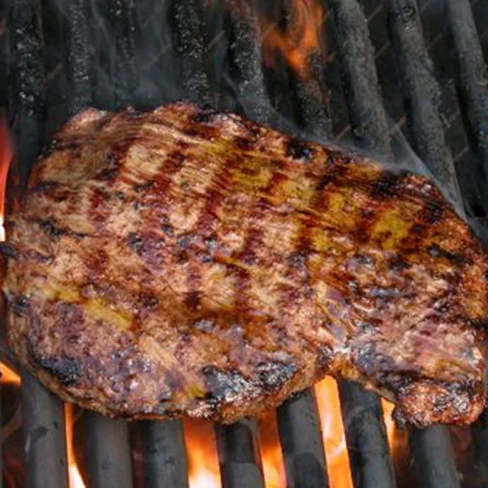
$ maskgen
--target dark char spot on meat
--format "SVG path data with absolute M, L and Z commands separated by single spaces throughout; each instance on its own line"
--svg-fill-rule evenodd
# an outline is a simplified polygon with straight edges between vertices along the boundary
M 13 300 L 12 309 L 15 315 L 20 316 L 27 314 L 30 308 L 30 300 L 24 295 L 19 295 Z
M 395 365 L 393 359 L 377 351 L 375 344 L 369 344 L 361 347 L 357 353 L 356 365 L 365 375 L 371 376 L 382 371 L 391 371 L 395 369 Z
M 66 231 L 55 226 L 53 222 L 49 220 L 45 220 L 41 222 L 41 225 L 43 230 L 48 236 L 52 237 L 56 237 L 67 234 L 66 233 Z
M 155 296 L 147 293 L 142 293 L 139 295 L 139 299 L 141 303 L 144 308 L 151 309 L 155 307 L 160 303 L 159 299 Z
M 439 246 L 437 244 L 433 244 L 428 248 L 428 252 L 430 256 L 444 258 L 455 264 L 465 264 L 469 262 L 469 259 L 459 254 L 450 252 L 443 249 Z
M 147 182 L 134 186 L 134 190 L 139 193 L 139 192 L 143 192 L 150 189 L 154 186 L 154 181 L 147 181 Z
M 195 311 L 199 309 L 201 305 L 201 293 L 198 291 L 194 290 L 187 292 L 185 299 L 185 303 L 187 307 L 191 310 Z
M 398 188 L 401 181 L 400 175 L 393 173 L 383 173 L 376 181 L 372 183 L 371 188 L 371 196 L 374 198 L 382 197 L 389 198 L 394 197 L 397 193 Z
M 296 160 L 302 162 L 308 162 L 312 160 L 314 156 L 314 150 L 306 143 L 302 141 L 295 139 L 289 139 L 287 143 L 286 150 L 286 154 Z
M 202 371 L 206 380 L 208 391 L 207 400 L 219 402 L 230 402 L 250 387 L 249 383 L 238 371 L 223 371 L 212 365 L 203 367 Z
M 18 251 L 17 250 L 13 245 L 6 242 L 1 242 L 0 245 L 0 254 L 3 258 L 7 259 L 11 258 L 15 259 L 18 255 Z
M 216 110 L 209 106 L 206 106 L 201 110 L 196 113 L 193 117 L 193 121 L 196 123 L 207 123 L 212 121 L 212 120 L 218 113 Z
M 297 366 L 292 363 L 275 362 L 269 361 L 260 364 L 256 367 L 259 381 L 264 389 L 269 391 L 273 391 L 280 387 L 294 376 L 297 370 Z
M 81 373 L 81 365 L 79 361 L 73 358 L 67 357 L 42 357 L 36 358 L 38 363 L 58 379 L 65 386 L 71 385 L 77 381 Z

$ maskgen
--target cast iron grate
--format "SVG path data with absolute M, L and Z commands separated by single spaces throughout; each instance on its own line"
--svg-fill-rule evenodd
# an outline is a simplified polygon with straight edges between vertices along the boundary
M 42 145 L 71 114 L 90 104 L 106 108 L 119 108 L 128 104 L 144 107 L 184 98 L 246 113 L 250 118 L 313 138 L 342 140 L 352 137 L 357 145 L 391 159 L 402 157 L 404 146 L 398 136 L 401 131 L 441 184 L 455 195 L 461 195 L 467 216 L 481 235 L 487 236 L 488 178 L 488 81 L 485 62 L 488 51 L 488 8 L 483 0 L 386 0 L 329 0 L 321 2 L 329 14 L 325 26 L 328 50 L 307 60 L 312 74 L 304 81 L 283 63 L 270 67 L 263 64 L 261 47 L 262 29 L 255 4 L 233 0 L 208 2 L 155 0 L 97 2 L 92 0 L 17 0 L 0 4 L 0 76 L 9 82 L 0 86 L 0 103 L 7 108 L 16 143 L 19 178 L 23 182 Z M 83 416 L 87 473 L 90 487 L 187 486 L 187 467 L 182 421 L 139 423 L 144 469 L 142 481 L 133 476 L 128 424 L 88 413 Z M 373 488 L 406 486 L 404 481 L 395 478 L 379 398 L 345 380 L 338 386 L 354 485 Z M 31 488 L 68 486 L 63 405 L 28 375 L 22 377 L 23 427 L 29 442 L 25 453 L 26 485 Z M 276 412 L 288 487 L 325 487 L 329 484 L 314 392 L 310 389 L 284 403 Z M 223 485 L 227 487 L 264 487 L 254 419 L 228 426 L 215 426 Z M 461 487 L 449 430 L 439 425 L 422 431 L 411 429 L 408 436 L 417 485 L 424 487 Z M 488 482 L 488 421 L 485 414 L 472 429 L 479 487 Z M 260 5 L 288 21 L 292 0 L 282 0 Z

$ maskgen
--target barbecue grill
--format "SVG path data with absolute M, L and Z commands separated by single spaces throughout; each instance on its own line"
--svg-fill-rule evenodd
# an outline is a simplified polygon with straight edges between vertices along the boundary
M 0 104 L 6 108 L 16 148 L 11 188 L 21 187 L 42 147 L 67 118 L 88 105 L 115 110 L 129 105 L 146 108 L 182 98 L 246 114 L 250 118 L 314 140 L 352 141 L 364 150 L 402 164 L 409 159 L 407 140 L 445 191 L 457 198 L 471 224 L 488 245 L 488 79 L 485 62 L 488 55 L 488 4 L 482 0 L 339 0 L 252 2 L 233 0 L 153 0 L 96 2 L 88 0 L 19 0 L 0 2 Z M 394 468 L 379 398 L 350 381 L 339 382 L 341 410 L 354 486 L 377 488 L 400 486 L 441 487 L 488 486 L 488 413 L 462 434 L 467 441 L 472 468 L 464 472 L 457 463 L 449 428 L 408 429 L 409 449 L 401 451 L 413 461 L 411 472 Z M 177 420 L 131 423 L 84 412 L 75 429 L 88 487 L 188 487 L 188 466 L 182 422 Z M 27 488 L 68 487 L 64 405 L 27 373 L 22 373 L 21 400 L 24 452 L 18 455 Z M 328 476 L 316 400 L 312 389 L 293 397 L 277 410 L 276 417 L 288 487 L 316 488 L 340 486 Z M 260 455 L 257 421 L 250 419 L 228 426 L 214 426 L 223 487 L 265 487 Z M 294 12 L 300 3 L 319 5 L 326 14 L 322 27 L 325 50 L 300 53 L 305 63 L 295 68 L 279 49 L 263 50 L 271 25 L 293 32 Z M 11 390 L 4 386 L 2 405 L 9 415 L 7 396 Z M 15 486 L 15 478 L 3 476 L 5 486 Z M 4 347 L 2 360 L 15 366 Z

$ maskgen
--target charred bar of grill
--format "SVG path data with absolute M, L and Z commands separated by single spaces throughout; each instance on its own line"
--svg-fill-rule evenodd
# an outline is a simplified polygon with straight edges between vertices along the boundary
M 183 434 L 183 425 L 181 420 L 168 420 L 163 422 L 153 421 L 141 421 L 141 429 L 142 445 L 144 460 L 144 464 L 145 486 L 153 488 L 179 487 L 184 488 L 188 486 L 188 480 L 187 476 L 188 470 L 187 459 Z
M 429 488 L 445 487 L 460 488 L 460 483 L 457 474 L 452 445 L 449 431 L 445 426 L 437 425 L 424 430 L 420 429 L 410 429 L 409 436 L 409 440 L 413 464 L 418 485 Z
M 375 149 L 386 156 L 391 154 L 388 130 L 374 63 L 374 56 L 364 15 L 360 6 L 355 0 L 331 0 L 329 4 L 333 18 L 337 46 L 347 95 L 346 99 L 348 106 L 354 135 L 360 143 L 371 149 Z M 394 487 L 394 478 L 381 405 L 378 396 L 365 391 L 352 382 L 344 381 L 339 384 L 341 408 L 353 477 L 356 484 L 367 487 Z
M 71 0 L 68 4 L 68 28 L 67 43 L 68 47 L 67 60 L 68 79 L 70 83 L 71 94 L 69 105 L 69 114 L 73 115 L 83 108 L 89 105 L 92 99 L 91 88 L 90 65 L 91 65 L 90 48 L 89 11 L 85 0 Z
M 44 82 L 43 39 L 41 21 L 41 2 L 27 0 L 8 3 L 7 20 L 10 30 L 10 45 L 11 73 L 9 81 L 9 104 L 13 118 L 13 134 L 16 142 L 18 166 L 13 168 L 22 186 L 26 184 L 27 176 L 43 142 Z M 64 432 L 64 411 L 62 402 L 44 389 L 37 380 L 25 373 L 22 377 L 22 408 L 26 445 L 26 484 L 28 488 L 39 488 L 47 486 L 68 487 L 67 472 L 66 447 Z
M 319 413 L 313 388 L 309 388 L 287 400 L 284 404 L 277 409 L 277 421 L 287 480 L 291 487 L 295 482 L 297 486 L 324 487 L 328 486 L 328 480 L 325 455 L 321 433 Z M 324 79 L 317 71 L 320 67 L 314 64 L 313 78 L 296 82 L 296 100 L 290 100 L 289 115 L 294 112 L 301 121 L 299 130 L 304 129 L 306 134 L 324 139 L 330 135 L 331 123 L 326 105 L 317 104 L 315 96 L 319 95 L 324 97 L 327 89 Z M 285 0 L 283 7 L 289 23 L 293 21 L 291 17 L 293 9 L 291 1 Z
M 344 84 L 345 98 L 348 106 L 355 139 L 360 143 L 386 157 L 391 157 L 390 143 L 388 133 L 388 128 L 385 115 L 375 67 L 374 54 L 369 37 L 367 25 L 362 9 L 356 0 L 327 0 L 333 19 L 333 25 Z
M 7 11 L 7 21 L 10 29 L 10 54 L 11 64 L 9 80 L 9 106 L 12 119 L 13 134 L 17 143 L 17 153 L 19 177 L 22 184 L 26 184 L 29 171 L 36 158 L 43 143 L 44 81 L 43 40 L 41 21 L 41 8 L 40 1 L 22 0 L 9 3 Z
M 99 488 L 129 488 L 133 487 L 131 454 L 129 444 L 129 433 L 126 421 L 108 419 L 94 412 L 86 411 L 83 417 L 86 446 L 87 473 L 90 487 Z
M 386 439 L 386 429 L 384 424 L 381 420 L 383 413 L 377 395 L 365 391 L 355 382 L 341 381 L 339 385 L 341 404 L 342 416 L 350 459 L 352 476 L 355 486 L 385 488 L 394 486 L 394 477 L 388 443 Z
M 174 41 L 175 49 L 181 60 L 181 78 L 183 81 L 185 96 L 187 98 L 200 103 L 210 103 L 211 101 L 209 80 L 207 75 L 205 63 L 206 59 L 206 50 L 204 36 L 199 14 L 195 0 L 181 0 L 172 4 L 173 9 Z
M 294 74 L 296 91 L 296 96 L 300 106 L 300 110 L 299 117 L 308 125 L 307 132 L 308 137 L 312 136 L 322 138 L 331 132 L 331 122 L 329 114 L 328 97 L 325 80 L 326 62 L 323 50 L 325 44 L 320 47 L 320 51 L 309 53 L 306 57 L 306 66 L 300 67 L 299 72 Z M 298 35 L 302 34 L 300 25 L 296 25 L 299 21 L 304 19 L 299 19 L 296 12 L 297 7 L 295 0 L 284 0 L 285 17 L 288 25 L 288 29 L 291 33 L 296 32 Z M 324 26 L 320 23 L 317 28 L 322 36 L 325 36 Z M 313 19 L 313 21 L 319 23 L 321 19 Z
M 321 435 L 320 420 L 313 390 L 308 389 L 287 400 L 278 410 L 277 419 L 284 460 L 288 486 L 319 488 L 324 488 L 329 485 L 322 437 Z
M 433 68 L 425 46 L 421 30 L 417 4 L 414 0 L 389 0 L 388 5 L 389 26 L 393 44 L 399 63 L 399 70 L 404 81 L 404 94 L 407 104 L 407 113 L 415 144 L 415 148 L 443 187 L 449 189 L 454 198 L 459 195 L 452 158 L 445 140 L 444 129 L 440 118 L 438 105 L 439 89 L 432 72 Z M 459 486 L 455 468 L 455 461 L 448 429 L 444 426 L 436 426 L 423 430 L 410 429 L 409 439 L 418 482 L 427 487 L 445 486 L 446 488 Z
M 471 168 L 463 168 L 463 172 L 469 172 L 470 179 L 473 183 L 473 187 L 466 189 L 474 201 L 474 208 L 467 211 L 476 216 L 485 215 L 488 211 L 488 78 L 487 69 L 475 24 L 469 0 L 446 0 L 445 5 L 449 27 L 458 62 L 459 89 L 466 118 L 469 123 L 472 138 L 475 143 L 475 148 L 478 158 L 474 158 Z
M 249 487 L 264 488 L 264 479 L 262 471 L 259 447 L 257 439 L 257 423 L 255 419 L 249 419 L 229 425 L 216 425 L 216 434 L 222 483 L 224 488 L 244 488 Z
M 46 391 L 38 381 L 26 372 L 22 377 L 22 399 L 23 425 L 25 440 L 26 475 L 26 488 L 42 488 L 50 486 L 58 488 L 68 488 L 65 428 L 64 406 L 58 398 Z
M 270 122 L 271 109 L 265 88 L 264 79 L 261 63 L 261 58 L 258 21 L 251 3 L 234 0 L 230 0 L 231 29 L 229 51 L 231 69 L 230 70 L 236 89 L 237 102 L 246 107 L 246 115 L 257 122 Z
M 435 176 L 441 187 L 448 190 L 453 197 L 458 197 L 459 193 L 454 166 L 450 150 L 445 139 L 444 127 L 440 117 L 439 110 L 440 89 L 433 75 L 433 66 L 427 51 L 423 37 L 418 12 L 418 7 L 415 0 L 388 0 L 388 20 L 393 47 L 395 51 L 401 80 L 402 80 L 407 116 L 416 149 L 423 160 Z

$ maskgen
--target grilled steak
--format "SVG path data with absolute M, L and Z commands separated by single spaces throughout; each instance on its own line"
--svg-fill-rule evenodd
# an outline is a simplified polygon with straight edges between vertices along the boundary
M 7 267 L 3 288 L 8 300 L 8 335 L 10 345 L 20 359 L 45 385 L 65 399 L 112 416 L 151 418 L 190 416 L 230 422 L 278 405 L 288 396 L 328 374 L 358 381 L 395 402 L 397 419 L 421 426 L 435 422 L 466 424 L 476 419 L 485 404 L 485 348 L 487 309 L 487 259 L 472 232 L 428 179 L 406 172 L 390 172 L 363 158 L 330 147 L 299 141 L 234 115 L 216 113 L 183 102 L 144 113 L 130 109 L 117 114 L 87 109 L 64 127 L 33 171 L 25 199 L 7 224 L 8 241 L 2 248 Z

